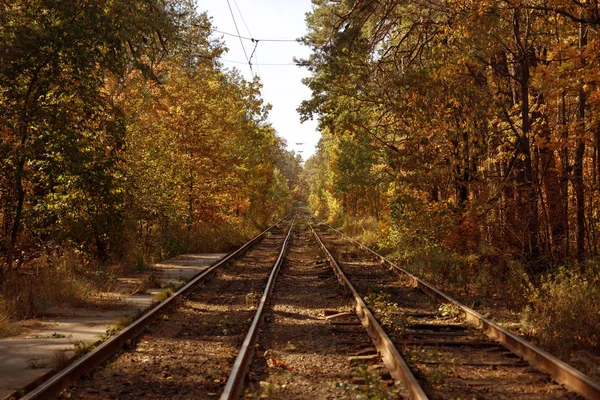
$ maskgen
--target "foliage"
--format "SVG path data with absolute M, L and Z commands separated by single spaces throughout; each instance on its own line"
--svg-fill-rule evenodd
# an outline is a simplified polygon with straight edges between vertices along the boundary
M 397 303 L 391 303 L 389 293 L 372 293 L 365 297 L 365 302 L 375 316 L 391 335 L 395 335 L 397 337 L 402 337 L 404 334 L 408 324 L 407 315 L 398 307 Z
M 135 66 L 151 76 L 151 66 L 164 54 L 166 41 L 178 41 L 176 22 L 178 12 L 185 12 L 186 3 L 133 1 L 128 3 L 40 0 L 2 3 L 0 31 L 0 85 L 2 92 L 0 99 L 0 144 L 2 165 L 2 249 L 9 268 L 24 261 L 18 254 L 24 229 L 43 240 L 69 241 L 85 249 L 94 249 L 100 258 L 106 258 L 121 241 L 118 234 L 122 210 L 123 184 L 119 166 L 124 133 L 123 115 L 105 89 L 106 80 L 114 76 L 122 76 L 128 67 Z
M 445 303 L 439 306 L 438 312 L 441 317 L 453 318 L 457 318 L 461 316 L 461 310 L 456 304 L 452 303 Z
M 42 259 L 75 251 L 79 257 L 69 267 L 75 275 L 85 276 L 89 264 L 101 270 L 116 264 L 141 265 L 185 251 L 224 251 L 283 214 L 290 206 L 300 170 L 300 158 L 285 149 L 285 143 L 266 120 L 270 106 L 262 102 L 260 81 L 245 82 L 236 70 L 226 70 L 217 60 L 225 50 L 220 42 L 210 39 L 211 25 L 208 15 L 196 13 L 194 3 L 188 0 L 74 1 L 38 0 L 0 3 L 0 191 L 0 284 L 5 305 L 10 303 L 12 317 L 38 314 L 45 306 L 17 304 L 24 286 L 33 285 L 55 267 Z M 19 282 L 18 290 L 11 290 L 9 283 Z
M 83 304 L 83 299 L 89 298 L 101 287 L 104 280 L 103 274 L 98 274 L 98 264 L 87 261 L 70 248 L 60 252 L 54 252 L 49 255 L 43 254 L 32 260 L 25 267 L 29 272 L 25 274 L 20 274 L 15 271 L 9 271 L 4 276 L 4 284 L 0 299 L 1 313 L 6 315 L 7 320 L 13 320 L 17 318 L 31 318 L 43 315 L 49 311 L 51 307 L 59 304 L 75 306 Z
M 527 264 L 534 275 L 571 256 L 574 248 L 579 263 L 596 252 L 598 170 L 596 115 L 598 92 L 591 61 L 597 54 L 597 3 L 565 4 L 561 2 L 492 2 L 483 0 L 434 2 L 403 2 L 396 0 L 382 0 L 330 2 L 314 0 L 314 7 L 307 17 L 309 32 L 304 39 L 314 53 L 304 61 L 313 75 L 305 81 L 314 95 L 299 108 L 305 119 L 318 118 L 323 137 L 317 155 L 307 162 L 310 206 L 318 215 L 331 219 L 345 214 L 374 216 L 389 226 L 389 232 L 396 242 L 414 241 L 415 253 L 438 251 L 438 246 L 457 254 L 478 253 L 482 247 Z
M 171 288 L 167 288 L 163 289 L 158 293 L 154 296 L 153 301 L 159 303 L 163 302 L 174 294 L 174 290 Z
M 600 297 L 600 274 L 596 268 L 582 271 L 562 267 L 541 277 L 539 286 L 529 282 L 526 291 L 528 304 L 524 318 L 531 334 L 535 334 L 545 346 L 556 352 L 563 353 L 580 349 L 590 349 L 596 352 L 600 350 L 600 306 L 596 300 Z
M 578 275 L 578 268 L 592 268 L 599 253 L 600 155 L 598 60 L 600 13 L 598 2 L 453 0 L 446 1 L 348 0 L 336 2 L 313 0 L 313 8 L 306 19 L 309 30 L 303 41 L 313 52 L 304 62 L 312 74 L 305 81 L 313 96 L 298 108 L 305 119 L 316 118 L 323 136 L 315 156 L 307 160 L 304 174 L 311 211 L 330 221 L 357 226 L 366 218 L 376 218 L 381 237 L 378 243 L 411 271 L 457 293 L 471 303 L 493 305 L 499 300 L 514 309 L 529 301 L 531 323 L 549 346 L 554 346 L 571 329 L 577 333 L 576 346 L 587 340 L 588 348 L 598 348 L 589 329 L 597 329 L 596 314 L 575 316 L 572 309 L 595 310 L 583 303 L 586 298 L 598 300 L 594 275 Z M 565 272 L 545 277 L 559 265 L 569 265 Z M 525 295 L 521 287 L 524 279 L 534 282 Z
M 335 386 L 338 389 L 343 390 L 345 394 L 350 395 L 354 398 L 361 400 L 380 400 L 397 399 L 400 394 L 400 389 L 398 386 L 388 387 L 382 381 L 380 376 L 370 371 L 367 365 L 362 364 L 357 368 L 352 371 L 364 381 L 364 384 L 354 384 L 350 385 L 346 383 L 336 383 Z

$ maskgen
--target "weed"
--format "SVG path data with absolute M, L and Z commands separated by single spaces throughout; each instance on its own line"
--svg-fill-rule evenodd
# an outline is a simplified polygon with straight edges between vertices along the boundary
M 443 383 L 447 377 L 448 375 L 446 369 L 442 367 L 438 367 L 440 368 L 433 369 L 427 376 L 429 382 L 434 385 L 438 385 Z
M 56 339 L 64 338 L 68 337 L 66 335 L 54 332 L 53 334 L 52 332 L 51 338 Z
M 160 288 L 162 287 L 162 283 L 160 279 L 160 274 L 157 270 L 153 270 L 143 278 L 141 282 L 139 287 L 134 291 L 137 293 L 146 293 L 149 289 Z
M 254 291 L 250 291 L 245 297 L 246 308 L 252 309 L 256 308 L 261 297 L 260 293 Z
M 414 349 L 406 349 L 406 361 L 410 363 L 429 362 L 435 362 L 440 361 L 441 357 L 439 351 L 435 350 L 431 350 L 424 348 L 418 348 Z
M 16 336 L 20 334 L 24 331 L 24 327 L 16 323 L 11 323 L 8 321 L 0 319 L 0 339 L 10 337 Z
M 31 358 L 26 360 L 27 362 L 27 369 L 39 369 L 44 368 L 46 367 L 46 363 L 44 363 L 41 359 L 37 358 Z
M 287 343 L 286 349 L 292 351 L 296 350 L 297 348 L 297 346 L 292 343 L 289 340 Z
M 124 329 L 125 328 L 132 322 L 132 318 L 124 315 L 118 317 L 115 323 L 115 326 L 120 330 Z
M 100 341 L 103 342 L 107 340 L 111 337 L 118 333 L 120 330 L 120 328 L 116 327 L 111 327 L 105 331 L 105 334 L 100 337 Z
M 162 289 L 158 294 L 154 296 L 153 300 L 156 302 L 163 302 L 174 294 L 174 290 L 172 288 L 168 287 L 169 288 Z
M 77 341 L 73 343 L 75 350 L 76 355 L 80 356 L 88 353 L 93 350 L 96 346 L 96 343 L 86 343 L 82 341 Z
M 66 350 L 58 350 L 54 352 L 53 367 L 57 370 L 63 369 L 64 368 L 70 364 L 70 359 L 67 355 Z
M 123 315 L 118 317 L 116 321 L 114 326 L 106 330 L 106 334 L 101 337 L 101 341 L 104 341 L 113 336 L 128 326 L 136 319 L 139 317 L 140 313 L 133 316 L 127 316 Z
M 378 374 L 373 374 L 366 365 L 362 364 L 352 371 L 357 375 L 362 384 L 350 384 L 343 382 L 334 383 L 336 389 L 343 390 L 345 395 L 355 398 L 358 400 L 390 400 L 400 398 L 400 388 L 396 386 L 391 387 L 387 387 Z
M 462 312 L 459 306 L 453 303 L 445 303 L 441 305 L 440 306 L 438 310 L 438 315 L 441 317 L 456 318 L 460 317 L 460 316 Z
M 5 271 L 0 287 L 0 326 L 11 320 L 33 318 L 43 315 L 52 307 L 65 304 L 78 305 L 93 295 L 96 278 L 87 272 L 95 267 L 74 250 L 66 248 L 60 252 L 44 253 L 36 258 L 28 260 L 19 270 Z
M 584 272 L 579 271 L 575 268 L 561 268 L 542 277 L 537 285 L 529 281 L 525 291 L 528 303 L 523 312 L 521 320 L 526 333 L 535 335 L 546 348 L 561 355 L 566 356 L 571 352 L 580 349 L 592 349 L 596 351 L 600 350 L 600 304 L 597 300 L 600 296 L 600 269 L 590 267 Z
M 405 333 L 408 323 L 406 314 L 398 307 L 397 303 L 392 303 L 390 300 L 390 295 L 386 293 L 371 293 L 365 298 L 365 302 L 379 321 L 383 325 L 388 329 L 389 333 L 398 337 L 402 337 Z

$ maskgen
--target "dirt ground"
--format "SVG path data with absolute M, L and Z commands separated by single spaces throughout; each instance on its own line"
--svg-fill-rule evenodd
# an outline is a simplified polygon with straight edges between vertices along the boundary
M 247 399 L 261 396 L 276 399 L 346 399 L 368 394 L 394 396 L 400 393 L 387 373 L 370 339 L 354 313 L 350 298 L 342 289 L 305 224 L 300 221 L 300 225 L 294 236 L 286 261 L 280 273 L 272 300 L 272 307 L 266 316 L 266 321 L 259 339 L 259 345 L 248 378 L 249 386 L 246 393 Z M 326 315 L 344 312 L 351 314 L 342 320 L 338 319 L 326 320 Z M 369 355 L 363 360 L 351 358 Z

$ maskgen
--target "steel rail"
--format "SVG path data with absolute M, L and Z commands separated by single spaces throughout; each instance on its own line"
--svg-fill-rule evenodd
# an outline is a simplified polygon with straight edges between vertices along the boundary
M 64 390 L 74 383 L 79 377 L 88 372 L 114 354 L 141 334 L 148 326 L 162 315 L 164 311 L 177 302 L 181 298 L 188 293 L 198 284 L 217 269 L 238 257 L 263 238 L 265 234 L 284 221 L 291 214 L 287 214 L 282 219 L 259 234 L 235 251 L 231 253 L 206 270 L 200 273 L 170 297 L 157 305 L 138 319 L 114 336 L 101 344 L 93 350 L 80 358 L 66 368 L 51 377 L 39 386 L 24 395 L 21 399 L 42 399 L 55 398 Z
M 409 392 L 410 399 L 419 400 L 429 399 L 412 372 L 389 337 L 368 308 L 358 293 L 343 272 L 335 259 L 312 226 L 312 224 L 306 219 L 308 224 L 320 247 L 326 254 L 332 268 L 339 279 L 353 295 L 355 304 L 356 312 L 363 326 L 367 331 L 377 349 L 381 355 L 384 364 L 393 379 L 401 382 Z
M 417 286 L 427 294 L 443 302 L 451 303 L 459 307 L 466 319 L 492 339 L 503 345 L 512 352 L 521 357 L 531 365 L 541 371 L 548 374 L 557 382 L 564 385 L 568 389 L 589 399 L 596 400 L 600 399 L 600 385 L 584 374 L 561 360 L 522 338 L 506 330 L 469 307 L 442 292 L 423 280 L 410 273 L 368 247 L 349 236 L 321 221 L 325 225 L 348 240 L 376 256 L 384 263 L 396 271 L 409 276 Z
M 270 298 L 279 271 L 284 259 L 287 247 L 295 221 L 296 217 L 295 215 L 283 244 L 279 255 L 274 265 L 251 325 L 236 359 L 220 399 L 225 400 L 237 399 L 241 397 L 244 386 L 244 378 L 250 366 L 254 354 L 254 350 L 258 335 L 259 328 L 263 318 L 264 310 Z

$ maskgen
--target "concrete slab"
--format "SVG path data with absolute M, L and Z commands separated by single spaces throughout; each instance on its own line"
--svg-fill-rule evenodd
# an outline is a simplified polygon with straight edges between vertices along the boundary
M 151 288 L 142 293 L 133 295 L 113 296 L 115 308 L 108 311 L 70 308 L 53 310 L 54 317 L 37 319 L 27 333 L 16 338 L 0 339 L 0 399 L 10 398 L 15 393 L 47 375 L 64 362 L 66 358 L 73 358 L 78 346 L 84 346 L 97 342 L 112 329 L 120 318 L 134 315 L 145 310 L 154 303 L 154 297 L 163 289 L 159 288 Z M 160 271 L 159 278 L 162 287 L 170 286 L 177 289 L 185 284 L 193 277 L 227 255 L 222 253 L 212 253 L 208 254 L 185 254 L 154 265 Z

